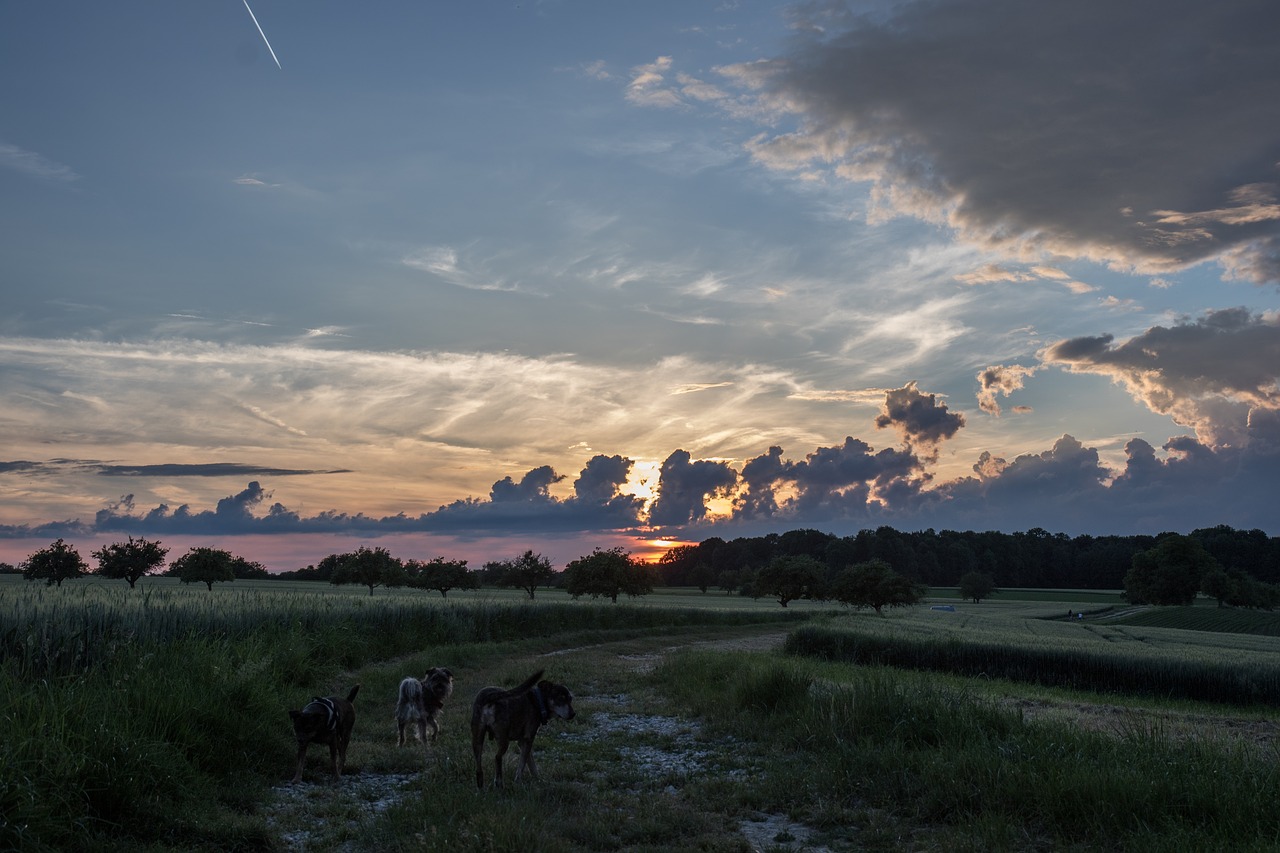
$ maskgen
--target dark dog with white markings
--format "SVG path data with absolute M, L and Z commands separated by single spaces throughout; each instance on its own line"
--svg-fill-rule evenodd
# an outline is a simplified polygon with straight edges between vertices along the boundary
M 430 729 L 430 739 L 434 741 L 439 732 L 439 716 L 447 699 L 451 696 L 453 689 L 453 676 L 450 670 L 444 667 L 432 667 L 422 679 L 407 677 L 400 682 L 395 713 L 398 731 L 398 746 L 404 746 L 406 739 L 406 730 L 411 728 L 417 739 L 426 747 L 428 740 L 428 729 Z
M 575 715 L 572 705 L 573 696 L 566 687 L 541 679 L 543 671 L 539 670 L 515 688 L 485 687 L 474 699 L 471 724 L 477 786 L 484 789 L 482 754 L 486 736 L 497 743 L 494 768 L 495 784 L 502 788 L 502 762 L 510 741 L 515 740 L 520 746 L 520 757 L 514 780 L 519 781 L 525 766 L 535 780 L 538 775 L 532 752 L 533 740 L 540 727 L 554 717 L 571 721 Z
M 357 684 L 345 699 L 335 696 L 314 698 L 300 710 L 290 710 L 289 714 L 292 719 L 298 747 L 296 770 L 292 782 L 297 783 L 301 778 L 305 764 L 307 748 L 312 742 L 329 745 L 334 782 L 339 779 L 345 764 L 345 758 L 355 720 L 354 700 L 360 688 Z

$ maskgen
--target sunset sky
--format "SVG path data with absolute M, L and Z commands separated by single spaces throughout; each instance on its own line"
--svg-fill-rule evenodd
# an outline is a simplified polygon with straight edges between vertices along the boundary
M 194 544 L 223 547 L 280 571 L 369 544 L 405 557 L 506 558 L 531 547 L 561 565 L 600 544 L 654 555 L 652 540 L 693 541 L 813 528 L 841 535 L 876 527 L 1126 534 L 1226 525 L 1280 533 L 1280 5 L 1270 2 L 952 0 L 948 2 L 709 2 L 249 0 L 279 67 L 242 0 L 44 2 L 6 3 L 0 45 L 0 560 L 16 563 L 60 536 L 87 551 L 130 535 L 161 539 L 175 557 Z

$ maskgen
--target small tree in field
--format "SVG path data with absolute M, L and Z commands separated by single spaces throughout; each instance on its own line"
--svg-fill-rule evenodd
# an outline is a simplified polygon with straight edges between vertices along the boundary
M 527 549 L 523 554 L 512 560 L 487 562 L 483 570 L 491 576 L 497 575 L 498 586 L 519 588 L 527 592 L 532 601 L 535 597 L 536 588 L 547 585 L 556 577 L 550 560 Z
M 790 601 L 805 599 L 820 600 L 826 595 L 825 568 L 823 563 L 809 556 L 785 556 L 776 558 L 759 570 L 755 579 L 753 591 L 755 595 L 775 597 L 785 609 Z
M 126 543 L 115 542 L 91 553 L 99 561 L 95 574 L 105 578 L 126 580 L 131 588 L 135 587 L 137 580 L 162 566 L 169 549 L 162 547 L 158 541 L 149 541 L 144 537 L 135 541 L 131 535 Z
M 959 593 L 962 599 L 971 600 L 975 603 L 979 603 L 983 598 L 987 598 L 997 592 L 993 578 L 988 574 L 981 572 L 973 571 L 965 574 L 960 578 L 959 587 Z
M 20 566 L 25 580 L 45 580 L 47 585 L 60 587 L 63 580 L 85 574 L 89 568 L 74 547 L 66 544 L 63 539 L 59 538 L 47 548 L 38 551 L 29 556 Z
M 479 580 L 475 573 L 467 571 L 467 560 L 449 561 L 441 557 L 437 557 L 428 562 L 409 560 L 404 564 L 409 586 L 417 588 L 435 590 L 439 591 L 443 597 L 447 597 L 447 592 L 453 589 L 478 589 Z
M 832 597 L 843 604 L 858 608 L 870 606 L 880 615 L 884 607 L 910 606 L 919 603 L 926 590 L 911 579 L 899 574 L 883 559 L 872 560 L 846 567 L 837 577 L 832 588 Z
M 652 582 L 644 564 L 635 560 L 621 546 L 605 550 L 596 547 L 592 554 L 570 562 L 565 568 L 565 590 L 575 598 L 585 594 L 594 597 L 608 597 L 616 604 L 619 593 L 633 597 L 650 593 L 652 589 Z
M 362 546 L 355 552 L 343 556 L 330 581 L 334 585 L 353 583 L 368 586 L 371 597 L 376 586 L 383 585 L 388 587 L 403 586 L 406 580 L 402 562 L 383 548 L 370 548 Z
M 235 581 L 233 562 L 234 558 L 228 551 L 206 547 L 193 547 L 187 553 L 171 562 L 167 575 L 178 577 L 182 583 L 205 583 L 211 592 L 214 583 Z

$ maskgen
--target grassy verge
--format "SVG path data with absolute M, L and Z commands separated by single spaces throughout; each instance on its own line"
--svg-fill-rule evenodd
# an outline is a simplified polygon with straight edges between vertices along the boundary
M 1280 818 L 1270 804 L 1280 781 L 1274 754 L 1256 756 L 1245 749 L 1170 739 L 1157 727 L 1138 727 L 1116 738 L 1062 724 L 1025 722 L 1015 709 L 1000 708 L 969 689 L 935 684 L 926 676 L 878 667 L 859 667 L 795 659 L 697 654 L 676 660 L 657 671 L 666 688 L 704 719 L 710 736 L 744 738 L 769 770 L 763 779 L 737 786 L 736 797 L 744 807 L 783 812 L 823 830 L 822 843 L 866 849 L 964 849 L 1273 850 L 1280 833 Z
M 372 681 L 362 689 L 361 708 L 382 708 L 363 720 L 390 718 L 397 679 L 444 658 L 461 661 L 502 651 L 516 637 L 526 649 L 539 647 L 557 636 L 556 646 L 673 632 L 704 624 L 733 625 L 795 617 L 774 611 L 700 613 L 693 611 L 577 603 L 475 602 L 464 604 L 395 597 L 345 597 L 255 593 L 239 600 L 172 589 L 139 596 L 126 589 L 49 590 L 40 586 L 6 590 L 0 613 L 0 751 L 0 850 L 264 850 L 277 845 L 280 837 L 259 807 L 271 799 L 270 786 L 291 774 L 294 746 L 286 712 L 318 694 L 344 693 L 367 667 Z M 374 664 L 412 653 L 425 657 L 384 672 Z

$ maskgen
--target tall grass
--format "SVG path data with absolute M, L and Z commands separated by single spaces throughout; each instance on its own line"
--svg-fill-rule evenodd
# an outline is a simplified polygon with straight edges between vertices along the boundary
M 1273 806 L 1280 774 L 1274 754 L 1259 755 L 1207 742 L 1180 742 L 1151 727 L 1138 727 L 1119 739 L 1058 723 L 1026 723 L 1016 709 L 999 707 L 964 689 L 942 686 L 918 675 L 886 668 L 827 664 L 809 660 L 699 653 L 684 655 L 657 670 L 665 689 L 700 713 L 714 734 L 746 739 L 774 752 L 767 777 L 739 790 L 745 805 L 788 812 L 841 837 L 860 837 L 884 813 L 898 826 L 899 843 L 934 826 L 944 835 L 943 848 L 955 849 L 961 838 L 970 849 L 1267 850 L 1280 841 L 1280 815 Z
M 670 626 L 713 623 L 726 625 L 789 618 L 786 613 L 665 609 L 604 605 L 519 602 L 461 604 L 406 596 L 323 595 L 253 590 L 241 593 L 160 587 L 137 590 L 88 584 L 59 588 L 7 585 L 0 603 L 0 767 L 0 848 L 32 851 L 124 848 L 258 850 L 271 847 L 271 834 L 253 807 L 291 764 L 294 750 L 286 711 L 314 695 L 348 691 L 344 670 L 449 645 L 518 640 L 535 645 L 540 637 L 606 637 Z
M 914 636 L 848 627 L 804 626 L 789 635 L 785 649 L 790 653 L 828 660 L 997 678 L 1092 691 L 1111 692 L 1242 705 L 1280 703 L 1280 667 L 1274 663 L 1137 653 L 1128 645 L 1117 647 L 1030 643 L 1025 637 L 1015 641 L 995 642 L 964 638 L 954 633 L 931 636 Z

